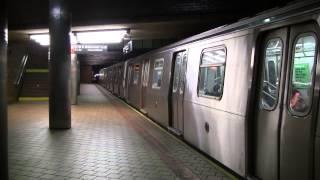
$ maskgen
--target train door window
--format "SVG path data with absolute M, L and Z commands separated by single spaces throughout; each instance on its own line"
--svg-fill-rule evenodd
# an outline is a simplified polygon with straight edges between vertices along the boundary
M 181 52 L 176 55 L 176 60 L 174 70 L 173 88 L 172 91 L 175 92 L 177 91 L 180 78 L 179 75 L 180 68 L 182 59 L 181 54 Z
M 127 76 L 128 80 L 127 78 L 128 84 L 129 85 L 131 85 L 132 79 L 132 65 L 129 64 L 128 67 L 128 78 Z
M 111 69 L 110 74 L 111 82 L 113 82 L 114 77 L 113 72 Z
M 133 84 L 136 84 L 134 85 L 138 84 L 139 76 L 140 69 L 140 65 L 139 64 L 135 64 L 134 66 L 133 79 Z
M 150 65 L 150 61 L 146 61 L 146 63 L 144 65 L 143 78 L 142 83 L 143 81 L 143 86 L 146 87 L 148 86 L 149 74 Z
M 153 75 L 152 88 L 155 89 L 159 89 L 161 88 L 163 72 L 164 60 L 163 58 L 159 58 L 161 59 L 156 59 L 154 62 L 154 68 Z
M 121 84 L 122 80 L 122 72 L 121 67 L 119 67 L 118 74 L 118 83 Z
M 264 65 L 263 72 L 264 70 L 263 76 L 264 74 L 262 85 L 262 93 L 260 101 L 260 105 L 261 105 L 263 109 L 270 110 L 274 109 L 275 108 L 278 101 L 279 88 L 280 84 L 280 80 L 281 64 L 283 53 L 283 44 L 281 39 L 280 38 L 276 38 L 268 41 L 267 45 L 265 46 L 264 55 Z
M 216 48 L 212 48 L 204 50 L 201 56 L 201 60 L 199 74 L 198 95 L 201 96 L 212 97 L 217 99 L 221 99 L 223 92 L 224 80 L 225 72 L 226 52 L 226 48 L 224 47 L 218 47 Z
M 116 68 L 114 68 L 113 74 L 114 78 L 114 82 L 117 83 L 118 78 L 117 77 L 117 73 L 118 73 Z
M 311 108 L 313 95 L 313 82 L 315 70 L 316 55 L 316 51 L 317 43 L 316 36 L 312 33 L 305 33 L 297 37 L 294 46 L 292 58 L 293 58 L 293 64 L 291 68 L 291 81 L 290 85 L 288 102 L 290 111 L 294 115 L 300 116 L 304 116 L 308 114 Z

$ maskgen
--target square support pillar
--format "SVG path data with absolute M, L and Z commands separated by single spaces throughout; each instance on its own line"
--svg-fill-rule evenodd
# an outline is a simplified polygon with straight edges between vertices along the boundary
M 7 106 L 7 53 L 8 37 L 7 20 L 6 1 L 0 1 L 0 179 L 3 180 L 8 180 L 8 139 Z
M 50 23 L 49 27 L 50 37 L 50 46 L 49 55 L 50 59 L 49 68 L 50 90 L 49 99 L 49 125 L 50 129 L 67 129 L 71 128 L 71 106 L 70 99 L 71 95 L 70 92 L 71 81 L 70 77 L 71 55 L 70 34 L 71 24 L 71 16 L 69 10 L 69 0 L 50 0 L 49 10 L 50 12 Z

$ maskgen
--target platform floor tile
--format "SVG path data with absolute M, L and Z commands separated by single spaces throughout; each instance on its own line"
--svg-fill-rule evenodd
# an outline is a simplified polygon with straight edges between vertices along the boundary
M 232 175 L 227 173 L 190 147 L 149 121 L 112 95 L 95 85 L 82 85 L 78 105 L 72 107 L 72 130 L 48 130 L 48 102 L 26 102 L 9 105 L 9 167 L 10 179 L 14 180 L 41 179 L 67 180 L 78 179 L 118 179 L 128 180 L 132 179 L 143 180 L 169 180 L 192 179 L 216 180 L 235 179 Z

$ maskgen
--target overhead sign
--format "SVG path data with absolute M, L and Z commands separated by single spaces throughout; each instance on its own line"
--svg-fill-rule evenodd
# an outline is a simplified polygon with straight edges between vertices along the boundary
M 77 44 L 76 47 L 76 52 L 79 53 L 94 52 L 106 52 L 108 50 L 108 46 L 104 44 Z
M 132 41 L 129 41 L 123 48 L 123 52 L 124 54 L 128 54 L 128 53 L 132 52 L 133 48 L 132 45 Z

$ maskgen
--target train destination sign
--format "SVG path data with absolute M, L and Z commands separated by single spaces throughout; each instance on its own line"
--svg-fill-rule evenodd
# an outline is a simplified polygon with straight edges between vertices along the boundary
M 77 44 L 76 47 L 76 53 L 94 52 L 107 52 L 108 48 L 109 47 L 105 44 Z

